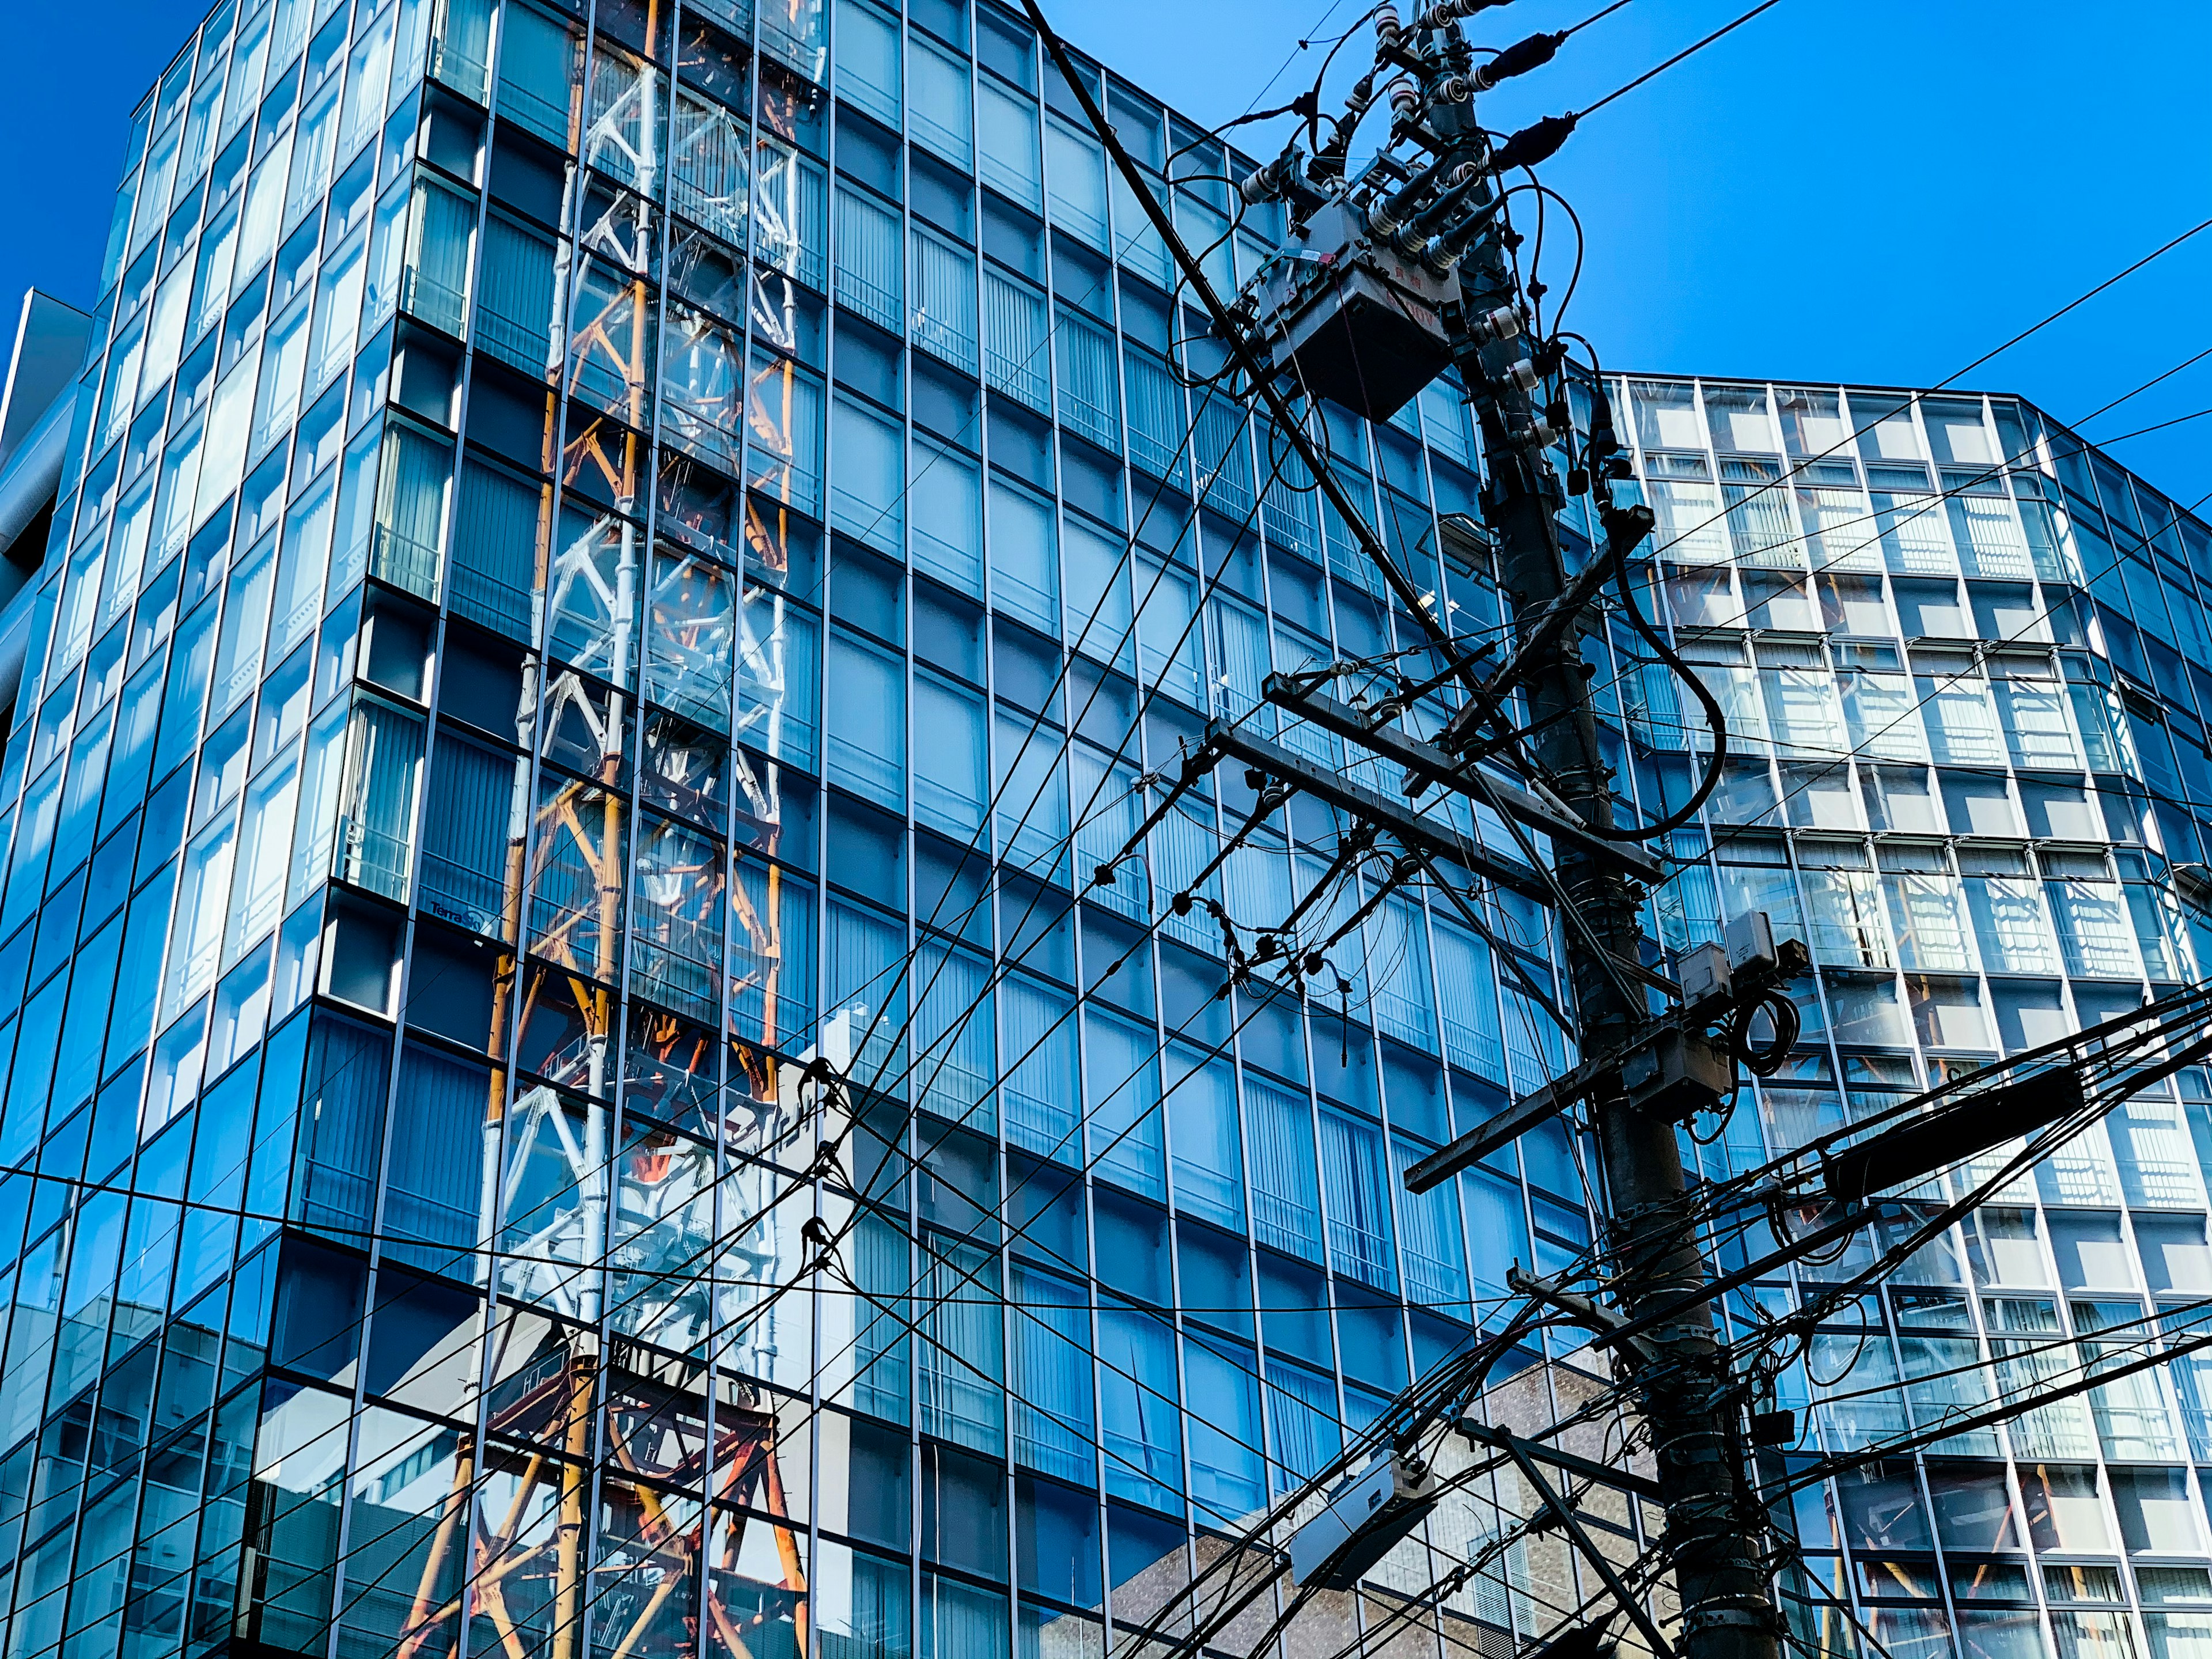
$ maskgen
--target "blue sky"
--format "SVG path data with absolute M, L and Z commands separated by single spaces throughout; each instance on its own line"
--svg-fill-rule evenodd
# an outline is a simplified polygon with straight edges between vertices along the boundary
M 2212 58 L 2212 6 L 2169 0 L 2106 9 L 2024 0 L 1784 0 L 1769 13 L 1591 118 L 1543 174 L 1577 204 L 1592 242 L 1572 320 L 1620 368 L 1919 385 L 1940 380 L 2212 212 L 2212 122 L 2206 121 L 2201 66 Z M 11 229 L 0 239 L 0 292 L 9 311 L 29 283 L 88 304 L 130 110 L 199 14 L 196 5 L 114 0 L 106 6 L 20 6 L 10 23 L 14 82 L 0 106 L 0 152 L 13 155 Z M 1301 34 L 1317 32 L 1330 0 L 1046 0 L 1067 38 L 1208 125 L 1249 108 Z M 1968 378 L 1970 385 L 2022 392 L 2068 420 L 2079 418 L 2212 343 L 2212 230 Z M 1740 0 L 1637 0 L 1571 40 L 1553 65 L 1488 97 L 1485 124 L 1498 129 L 1586 104 L 1736 15 Z M 2212 416 L 2118 444 L 2114 453 L 2185 501 L 2212 489 Z M 2212 356 L 2087 426 L 2108 438 L 2212 405 Z M 1598 0 L 1518 0 L 1475 19 L 1475 39 L 1495 45 L 1580 20 Z M 1285 102 L 1319 55 L 1308 52 L 1266 100 Z M 1339 0 L 1338 19 L 1358 14 L 1364 0 Z

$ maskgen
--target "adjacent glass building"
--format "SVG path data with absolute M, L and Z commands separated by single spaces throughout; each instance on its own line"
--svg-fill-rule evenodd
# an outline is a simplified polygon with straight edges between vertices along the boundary
M 1209 718 L 1245 719 L 1333 767 L 1363 763 L 1261 703 L 1267 672 L 1418 645 L 1282 443 L 1204 380 L 1220 363 L 1172 292 L 1167 257 L 1018 18 L 984 0 L 720 1 L 238 0 L 211 14 L 137 118 L 0 782 L 0 1042 L 12 1056 L 0 1105 L 0 1592 L 7 1656 L 1085 1656 L 1179 1620 L 1173 1589 L 1507 1302 L 1508 1267 L 1566 1268 L 1590 1246 L 1587 1152 L 1553 1127 L 1418 1200 L 1397 1180 L 1408 1162 L 1563 1066 L 1550 917 L 1507 891 L 1478 900 L 1486 927 L 1330 872 L 1341 825 L 1297 802 L 1224 851 L 1254 800 L 1240 769 L 1214 774 L 1127 849 Z M 2013 400 L 1655 380 L 1617 390 L 1662 528 L 1647 589 L 1688 656 L 1727 686 L 1735 758 L 1651 928 L 1677 950 L 1746 907 L 1803 929 L 1820 963 L 1802 1054 L 1702 1157 L 1717 1170 L 2196 973 L 2169 869 L 2202 858 L 2204 530 Z M 2189 1372 L 1857 1481 L 1800 1514 L 1816 1639 L 2074 1654 L 2212 1640 L 2212 1553 L 2193 1465 L 2212 1440 Z M 1808 1448 L 1863 1442 L 1972 1382 L 1908 1380 L 2211 1287 L 2196 1088 L 2140 1103 L 1824 1345 L 1798 1394 L 1905 1384 L 1808 1416 Z M 1511 1481 L 1455 1497 L 1357 1593 L 1316 1599 L 1288 1650 L 1504 1654 L 1591 1593 L 1554 1539 L 1522 1543 L 1434 1609 L 1407 1604 L 1528 1509 Z M 1387 426 L 1327 416 L 1332 463 L 1456 631 L 1498 632 L 1466 411 L 1442 383 Z M 1093 85 L 1224 291 L 1255 270 L 1278 227 L 1231 205 L 1236 159 L 1122 82 Z M 1677 689 L 1620 637 L 1589 644 L 1637 810 L 1680 799 L 1698 763 Z M 1231 962 L 1319 884 L 1300 943 L 1343 935 L 1296 990 L 1224 989 Z M 1601 1388 L 1564 1352 L 1526 1352 L 1509 1403 L 1536 1423 Z M 1594 1501 L 1594 1524 L 1632 1549 L 1652 1520 Z
M 2212 925 L 2179 896 L 2201 890 L 2212 783 L 2206 748 L 2212 678 L 2204 583 L 2212 577 L 2212 535 L 2201 520 L 2015 399 L 1867 389 L 1656 379 L 1620 382 L 1613 394 L 1659 527 L 1645 592 L 1729 711 L 1732 753 L 1705 829 L 1676 832 L 1672 850 L 1697 859 L 1657 900 L 1652 923 L 1671 949 L 1711 937 L 1718 918 L 1758 908 L 1809 942 L 1817 968 L 1799 1052 L 1705 1158 L 1707 1171 L 1747 1167 L 1869 1110 L 2202 980 L 2212 961 Z M 1852 1613 L 1798 1606 L 1808 1635 L 1909 1652 L 2197 1655 L 2212 1638 L 2212 1372 L 2191 1357 L 1905 1459 L 1872 1466 L 1798 1509 L 1808 1595 L 1842 1599 Z M 2212 1280 L 2203 1171 L 2212 1157 L 2212 1079 L 2194 1069 L 2142 1095 L 2022 1180 L 1818 1338 L 1782 1393 L 1808 1419 L 1805 1450 L 1832 1453 L 1873 1445 L 2198 1319 Z M 1633 663 L 1616 630 L 1610 671 L 1638 799 L 1680 801 L 1709 743 L 1664 669 Z M 1772 1314 L 1870 1260 L 1872 1243 L 1752 1298 Z M 1942 1201 L 1942 1182 L 1917 1190 L 1907 1217 Z

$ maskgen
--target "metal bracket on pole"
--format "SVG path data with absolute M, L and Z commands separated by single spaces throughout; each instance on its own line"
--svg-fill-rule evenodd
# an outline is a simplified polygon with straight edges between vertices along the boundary
M 1649 1358 L 1651 1353 L 1650 1344 L 1628 1335 L 1629 1319 L 1622 1314 L 1602 1306 L 1589 1297 L 1563 1289 L 1554 1282 L 1525 1274 L 1516 1266 L 1508 1270 L 1507 1281 L 1510 1289 L 1559 1310 L 1582 1328 L 1625 1347 L 1638 1358 Z
M 1464 1417 L 1455 1425 L 1456 1431 L 1469 1441 L 1516 1455 L 1546 1463 L 1571 1475 L 1613 1487 L 1650 1503 L 1664 1505 L 1666 1493 L 1656 1480 L 1630 1470 L 1596 1462 L 1540 1442 L 1528 1440 L 1506 1430 Z
M 1675 1651 L 1643 1604 L 1623 1583 L 1613 1564 L 1603 1556 L 1575 1514 L 1543 1477 L 1528 1448 L 1517 1437 L 1501 1433 L 1494 1443 L 1510 1457 L 1522 1474 L 1534 1489 L 1542 1504 L 1592 1567 L 1606 1588 L 1646 1640 L 1656 1659 L 1675 1659 Z

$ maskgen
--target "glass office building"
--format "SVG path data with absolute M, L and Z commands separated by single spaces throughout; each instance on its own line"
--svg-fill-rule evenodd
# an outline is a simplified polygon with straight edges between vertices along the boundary
M 1809 943 L 1817 968 L 1798 1052 L 1704 1163 L 1745 1167 L 1889 1103 L 2201 981 L 2212 960 L 2212 926 L 2190 905 L 2211 831 L 2212 646 L 2205 605 L 2212 542 L 2204 523 L 2015 399 L 1870 389 L 1654 379 L 1617 383 L 1613 399 L 1659 528 L 1644 590 L 1729 713 L 1731 754 L 1703 828 L 1675 832 L 1672 850 L 1695 860 L 1658 896 L 1650 924 L 1671 949 L 1712 937 L 1718 918 L 1759 908 Z M 1906 1652 L 2191 1655 L 2212 1636 L 2212 1372 L 2191 1358 L 1856 1474 L 1797 1511 L 1809 1594 L 1843 1598 L 1851 1614 L 1798 1608 L 1809 1631 Z M 2203 1170 L 2212 1156 L 2212 1078 L 2195 1068 L 2147 1091 L 2022 1178 L 1813 1342 L 1781 1403 L 1806 1411 L 1806 1451 L 1850 1451 L 1910 1431 L 2196 1319 L 2212 1282 Z M 1710 742 L 1664 669 L 1630 662 L 1616 632 L 1609 669 L 1637 793 L 1647 810 L 1682 799 Z M 1772 1315 L 1872 1259 L 1865 1245 L 1751 1298 Z M 1915 1190 L 1897 1225 L 1966 1189 L 1956 1175 Z
M 1209 718 L 1243 719 L 1328 766 L 1361 763 L 1263 704 L 1266 673 L 1418 642 L 1281 442 L 1203 381 L 1219 361 L 1173 300 L 1168 257 L 1015 15 L 968 0 L 244 0 L 216 9 L 149 96 L 134 128 L 0 789 L 0 1042 L 12 1056 L 0 1109 L 0 1609 L 15 1655 L 1083 1656 L 1178 1620 L 1174 1588 L 1509 1301 L 1508 1267 L 1564 1268 L 1591 1243 L 1583 1150 L 1547 1128 L 1423 1200 L 1401 1190 L 1406 1164 L 1564 1066 L 1549 916 L 1503 889 L 1460 915 L 1329 874 L 1341 825 L 1296 803 L 1223 851 L 1254 805 L 1241 768 L 1217 772 L 1145 826 Z M 1675 949 L 1746 907 L 1802 927 L 1820 963 L 1801 1054 L 1702 1157 L 1715 1170 L 2196 973 L 2168 870 L 2201 857 L 2203 530 L 2016 402 L 1733 383 L 1633 380 L 1617 392 L 1662 532 L 1647 591 L 1732 710 L 1730 770 L 1651 925 Z M 2212 1442 L 2188 1373 L 1862 1479 L 1800 1514 L 1816 1637 L 2069 1655 L 2212 1639 L 2206 1527 L 2192 1462 Z M 2118 1118 L 1815 1352 L 1819 1387 L 1889 1386 L 2212 1287 L 2189 1088 Z M 1590 1593 L 1555 1540 L 1530 1540 L 1433 1608 L 1407 1603 L 1527 1509 L 1512 1485 L 1455 1495 L 1356 1593 L 1316 1598 L 1299 1650 L 1503 1653 Z M 1443 384 L 1382 427 L 1328 416 L 1332 464 L 1457 631 L 1498 631 L 1465 410 Z M 1231 211 L 1235 157 L 1104 75 L 1093 86 L 1223 290 L 1255 270 L 1276 227 Z M 1688 787 L 1698 735 L 1664 674 L 1591 640 L 1627 793 L 1649 811 Z M 1224 987 L 1231 962 L 1319 887 L 1301 942 L 1340 937 L 1295 994 Z M 1808 1416 L 1808 1447 L 1887 1434 L 1972 1382 L 1948 1376 Z M 1602 1385 L 1531 1349 L 1512 1407 L 1540 1423 Z M 1601 1515 L 1630 1544 L 1654 1517 Z

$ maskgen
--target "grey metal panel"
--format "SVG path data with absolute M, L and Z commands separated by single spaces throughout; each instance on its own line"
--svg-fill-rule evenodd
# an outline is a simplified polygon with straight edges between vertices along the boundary
M 87 314 L 48 295 L 32 289 L 24 296 L 4 390 L 0 392 L 0 465 L 4 465 L 53 404 L 63 397 L 81 367 L 93 323 Z

